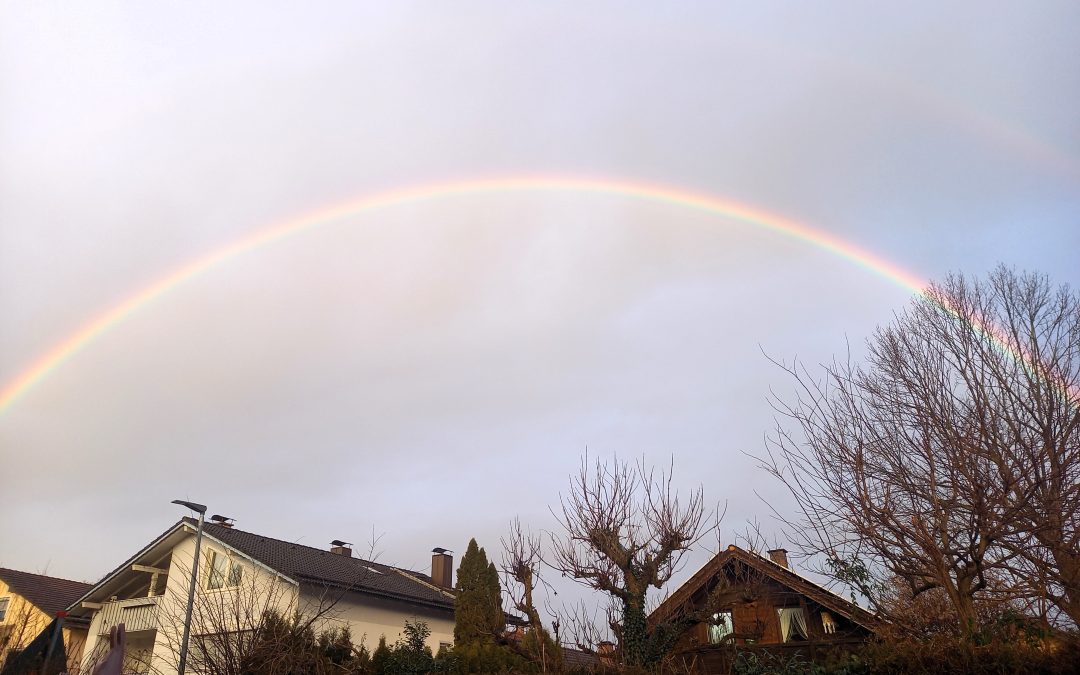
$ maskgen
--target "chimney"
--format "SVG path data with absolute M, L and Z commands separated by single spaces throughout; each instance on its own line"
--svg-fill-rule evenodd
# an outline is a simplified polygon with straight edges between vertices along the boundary
M 596 653 L 601 664 L 606 665 L 613 665 L 615 657 L 615 644 L 610 641 L 600 641 L 597 646 Z
M 334 554 L 341 555 L 347 557 L 351 557 L 352 555 L 351 543 L 346 542 L 339 540 L 332 540 L 331 545 L 330 552 Z
M 781 548 L 767 551 L 768 556 L 771 561 L 787 569 L 790 569 L 788 561 L 786 549 Z
M 444 588 L 452 588 L 453 560 L 452 552 L 442 548 L 437 547 L 432 550 L 432 557 L 431 578 L 434 585 Z

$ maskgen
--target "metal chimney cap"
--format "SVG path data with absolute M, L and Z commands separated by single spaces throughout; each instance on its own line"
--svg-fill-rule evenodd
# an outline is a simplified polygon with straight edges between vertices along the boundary
M 432 553 L 440 554 L 451 553 L 454 551 L 439 547 L 436 547 L 432 549 Z
M 349 546 L 353 545 L 349 542 L 346 542 L 336 539 L 332 541 L 331 540 L 331 545 L 336 546 Z

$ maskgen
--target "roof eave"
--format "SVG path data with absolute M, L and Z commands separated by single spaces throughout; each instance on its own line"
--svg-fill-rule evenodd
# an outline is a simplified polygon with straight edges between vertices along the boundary
M 82 596 L 68 606 L 69 612 L 78 609 L 82 602 L 86 601 L 103 586 L 107 584 L 129 569 L 130 565 L 147 553 L 151 551 L 161 543 L 167 539 L 184 525 L 184 521 L 180 520 L 175 524 L 117 567 L 96 583 Z
M 811 588 L 815 595 L 820 593 L 822 597 L 812 598 L 819 604 L 839 613 L 846 618 L 872 632 L 877 630 L 881 620 L 877 617 L 829 590 L 793 571 L 759 555 L 737 547 L 729 547 L 727 550 L 720 552 L 650 613 L 648 620 L 653 625 L 668 618 L 678 607 L 687 602 L 695 589 L 721 570 L 732 558 L 736 558 L 800 593 L 809 596 L 810 594 L 795 586 L 799 585 Z
M 96 583 L 83 595 L 67 607 L 68 611 L 79 611 L 82 603 L 94 595 L 97 591 L 129 570 L 132 564 L 161 545 L 183 528 L 193 532 L 197 531 L 197 525 L 192 524 L 186 517 L 182 519 L 141 549 L 115 569 Z M 272 574 L 294 585 L 298 585 L 297 581 L 281 571 L 272 568 L 239 549 L 226 543 L 215 537 L 204 529 L 202 537 L 212 541 L 226 549 L 239 555 Z
M 326 579 L 310 575 L 299 575 L 301 582 L 319 584 L 344 590 L 407 603 L 414 604 L 450 612 L 454 612 L 454 604 L 450 602 L 444 602 L 413 597 L 386 591 Z

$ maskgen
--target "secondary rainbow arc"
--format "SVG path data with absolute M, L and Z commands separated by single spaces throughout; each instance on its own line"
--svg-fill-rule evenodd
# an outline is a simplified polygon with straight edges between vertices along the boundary
M 924 282 L 898 266 L 865 249 L 811 226 L 744 203 L 669 185 L 624 179 L 538 175 L 480 178 L 421 184 L 369 195 L 322 208 L 262 229 L 209 252 L 154 281 L 85 323 L 73 333 L 47 351 L 0 390 L 0 415 L 9 410 L 16 401 L 89 344 L 126 319 L 188 281 L 236 257 L 302 233 L 315 227 L 384 208 L 450 197 L 519 192 L 573 192 L 609 195 L 670 204 L 704 212 L 772 231 L 803 241 L 847 260 L 916 293 L 923 291 Z

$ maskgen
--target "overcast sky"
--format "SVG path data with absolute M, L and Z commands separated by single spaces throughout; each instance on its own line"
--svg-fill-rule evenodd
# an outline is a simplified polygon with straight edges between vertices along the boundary
M 268 226 L 360 196 L 447 180 L 542 173 L 657 182 L 767 209 L 860 246 L 925 280 L 956 271 L 980 276 L 1000 262 L 1080 285 L 1080 3 L 978 3 L 461 3 L 51 3 L 0 3 L 0 382 L 7 384 L 82 325 L 188 262 Z M 673 464 L 680 486 L 703 485 L 708 501 L 729 505 L 720 540 L 726 545 L 748 517 L 772 527 L 763 497 L 786 509 L 782 494 L 750 458 L 774 423 L 767 396 L 789 384 L 763 354 L 816 364 L 852 348 L 909 302 L 913 291 L 847 259 L 774 232 L 669 204 L 565 191 L 458 196 L 355 215 L 233 258 L 135 311 L 0 412 L 0 565 L 94 582 L 185 513 L 168 501 L 186 497 L 236 519 L 240 528 L 320 547 L 337 538 L 362 544 L 378 533 L 382 562 L 425 569 L 434 545 L 461 552 L 472 535 L 492 553 L 513 514 L 542 529 L 584 452 Z M 704 549 L 690 557 L 687 574 L 708 558 Z

